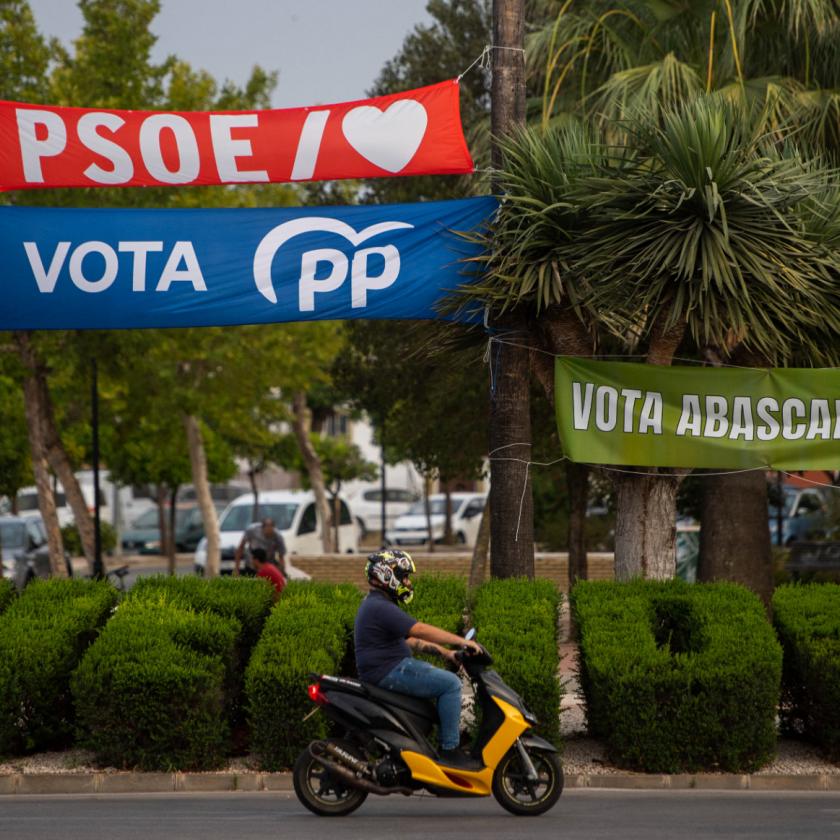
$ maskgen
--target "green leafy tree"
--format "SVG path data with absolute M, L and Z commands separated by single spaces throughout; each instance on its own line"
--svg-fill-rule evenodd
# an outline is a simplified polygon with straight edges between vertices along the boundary
M 26 421 L 21 391 L 18 383 L 9 377 L 0 374 L 0 497 L 7 496 L 14 512 L 16 495 L 20 488 L 32 483 L 32 468 L 28 445 Z

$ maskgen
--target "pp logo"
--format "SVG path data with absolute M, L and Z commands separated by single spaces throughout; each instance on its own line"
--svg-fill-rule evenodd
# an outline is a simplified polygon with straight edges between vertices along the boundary
M 394 283 L 400 273 L 400 253 L 392 244 L 356 250 L 351 262 L 343 252 L 333 248 L 319 248 L 302 253 L 299 283 L 299 312 L 311 312 L 315 310 L 315 295 L 336 291 L 350 276 L 351 288 L 351 309 L 367 307 L 368 291 L 385 289 Z M 367 240 L 387 231 L 414 228 L 411 224 L 400 222 L 383 222 L 368 227 L 358 232 L 344 222 L 328 217 L 304 217 L 281 224 L 270 231 L 261 241 L 254 256 L 253 269 L 257 289 L 270 303 L 278 303 L 272 280 L 272 264 L 277 251 L 294 236 L 315 231 L 338 234 L 346 239 L 356 248 Z M 385 263 L 381 273 L 371 276 L 368 271 L 369 259 L 375 255 L 381 257 Z M 315 278 L 321 264 L 330 265 L 329 274 L 321 279 Z

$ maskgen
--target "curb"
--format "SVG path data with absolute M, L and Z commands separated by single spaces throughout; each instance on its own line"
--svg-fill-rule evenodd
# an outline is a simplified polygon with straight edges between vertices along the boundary
M 238 791 L 251 792 L 290 792 L 293 788 L 291 774 L 286 772 L 270 773 L 142 773 L 138 772 L 104 773 L 83 773 L 30 774 L 24 773 L 0 775 L 0 795 L 98 794 L 169 793 L 234 792 Z
M 14 774 L 0 775 L 0 795 L 200 793 L 221 792 L 264 792 L 287 793 L 293 790 L 291 772 L 266 773 L 95 773 L 80 774 Z M 565 788 L 570 789 L 660 790 L 737 791 L 827 791 L 840 792 L 840 774 L 780 775 L 694 774 L 657 775 L 653 774 L 594 774 L 568 773 L 565 778 Z

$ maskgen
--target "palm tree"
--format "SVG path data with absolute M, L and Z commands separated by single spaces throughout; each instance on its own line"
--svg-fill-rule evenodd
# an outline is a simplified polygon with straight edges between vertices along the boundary
M 643 110 L 654 115 L 713 90 L 751 115 L 758 130 L 781 142 L 791 137 L 804 150 L 840 163 L 840 13 L 837 0 L 789 0 L 783 3 L 764 0 L 720 0 L 686 3 L 676 0 L 535 0 L 536 18 L 550 22 L 534 27 L 528 46 L 533 89 L 532 113 L 544 126 L 568 121 L 571 115 L 594 118 L 611 137 L 623 138 L 626 115 Z M 705 477 L 704 537 L 701 541 L 701 570 L 712 576 L 751 581 L 754 589 L 768 591 L 770 555 L 765 516 L 767 497 L 763 471 L 743 475 Z M 722 354 L 731 361 L 768 365 L 768 360 L 740 345 L 734 333 Z M 751 527 L 744 520 L 733 530 L 729 511 L 746 504 L 753 513 Z M 824 347 L 831 348 L 837 343 L 836 335 L 825 335 Z M 743 558 L 734 574 L 730 554 Z M 726 521 L 714 523 L 718 510 Z M 748 488 L 752 501 L 743 502 Z M 815 363 L 811 355 L 803 363 Z
M 835 335 L 840 327 L 837 173 L 786 148 L 780 150 L 746 125 L 741 111 L 715 98 L 705 96 L 686 106 L 662 109 L 626 120 L 620 145 L 597 123 L 528 128 L 506 143 L 501 183 L 506 199 L 486 243 L 485 279 L 467 293 L 498 309 L 528 305 L 533 319 L 533 333 L 540 349 L 568 353 L 611 337 L 652 364 L 670 364 L 681 344 L 690 341 L 694 347 L 730 348 L 735 335 L 742 346 L 771 360 L 789 358 L 795 348 L 815 347 L 814 322 Z M 674 527 L 676 494 L 683 472 L 659 469 L 656 475 L 617 473 L 616 569 L 618 577 L 668 577 L 674 574 Z

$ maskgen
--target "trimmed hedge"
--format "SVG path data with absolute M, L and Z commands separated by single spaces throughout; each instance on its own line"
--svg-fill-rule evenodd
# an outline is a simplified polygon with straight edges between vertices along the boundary
M 245 687 L 248 720 L 251 730 L 251 746 L 264 769 L 275 770 L 290 767 L 308 743 L 327 734 L 327 720 L 321 713 L 302 720 L 314 707 L 307 695 L 310 673 L 327 674 L 352 673 L 352 627 L 362 594 L 352 585 L 333 585 L 291 581 L 268 620 L 246 670 Z
M 252 649 L 258 640 L 273 605 L 273 588 L 269 582 L 261 578 L 231 577 L 221 577 L 207 579 L 192 575 L 183 577 L 157 575 L 140 578 L 132 588 L 128 599 L 154 600 L 160 592 L 165 592 L 197 611 L 208 611 L 223 617 L 236 619 L 241 625 L 241 646 L 244 663 L 249 657 Z
M 610 759 L 619 766 L 650 772 L 667 773 L 704 770 L 750 772 L 770 761 L 775 753 L 776 735 L 775 717 L 778 703 L 782 660 L 781 650 L 758 597 L 744 588 L 732 583 L 688 584 L 678 580 L 663 582 L 638 580 L 626 583 L 581 582 L 571 592 L 571 602 L 580 637 L 580 675 L 591 735 L 604 739 Z
M 477 640 L 488 649 L 494 660 L 494 667 L 502 677 L 523 699 L 527 708 L 538 717 L 537 731 L 552 742 L 560 743 L 559 719 L 562 690 L 558 677 L 559 664 L 557 622 L 561 596 L 554 584 L 547 580 L 502 579 L 488 581 L 475 591 L 472 603 L 472 621 L 477 630 Z
M 4 612 L 7 607 L 11 604 L 15 597 L 16 593 L 16 589 L 13 582 L 5 578 L 0 577 L 0 613 Z
M 773 598 L 774 623 L 784 651 L 781 707 L 780 716 L 783 731 L 803 736 L 817 743 L 833 761 L 840 761 L 840 586 L 832 583 L 812 583 L 803 585 L 790 585 L 777 588 Z
M 155 600 L 130 599 L 121 606 L 75 672 L 71 684 L 80 726 L 79 744 L 94 750 L 99 762 L 120 767 L 167 771 L 216 768 L 222 764 L 230 748 L 230 730 L 227 718 L 232 664 L 236 659 L 236 645 L 243 628 L 236 619 L 185 608 L 182 599 L 160 589 Z
M 36 580 L 0 615 L 0 754 L 18 754 L 65 745 L 71 740 L 74 724 L 73 708 L 70 697 L 70 676 L 84 652 L 108 617 L 117 601 L 117 591 L 105 581 L 53 579 L 45 581 Z
M 244 696 L 244 672 L 273 604 L 273 588 L 267 580 L 253 577 L 249 578 L 220 577 L 207 579 L 192 575 L 183 577 L 159 575 L 142 578 L 133 586 L 129 598 L 155 602 L 163 592 L 168 600 L 198 612 L 210 612 L 224 618 L 236 619 L 242 629 L 237 638 L 235 654 L 228 663 L 228 677 L 226 687 L 227 704 L 226 713 L 233 728 L 237 748 L 243 748 L 247 735 L 243 728 L 245 719 Z

